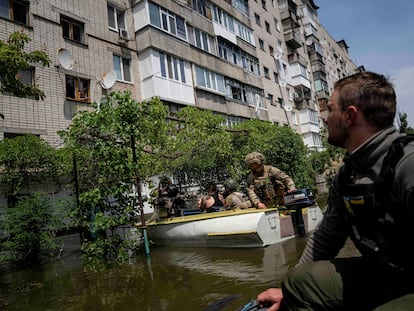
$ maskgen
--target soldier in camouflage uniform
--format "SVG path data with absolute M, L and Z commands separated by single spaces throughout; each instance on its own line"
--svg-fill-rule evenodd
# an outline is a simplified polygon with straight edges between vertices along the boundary
M 229 178 L 224 182 L 225 192 L 224 191 L 226 206 L 225 204 L 225 209 L 228 210 L 233 210 L 235 211 L 252 207 L 252 203 L 249 199 L 244 193 L 237 191 L 238 185 L 237 181 L 231 178 Z
M 245 162 L 249 167 L 251 171 L 247 178 L 247 193 L 255 208 L 277 207 L 283 204 L 283 196 L 285 192 L 291 192 L 296 190 L 296 186 L 291 177 L 279 169 L 273 166 L 263 164 L 265 159 L 264 155 L 258 152 L 252 152 L 245 157 Z

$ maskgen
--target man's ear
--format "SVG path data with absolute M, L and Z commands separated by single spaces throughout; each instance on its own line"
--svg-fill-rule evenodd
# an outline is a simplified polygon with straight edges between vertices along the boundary
M 352 124 L 353 124 L 357 121 L 358 113 L 360 112 L 358 108 L 355 106 L 351 105 L 347 107 L 347 118 L 346 120 L 348 121 L 349 125 Z

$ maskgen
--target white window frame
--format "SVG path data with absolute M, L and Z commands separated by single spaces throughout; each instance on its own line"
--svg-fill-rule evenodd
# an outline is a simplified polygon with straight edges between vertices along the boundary
M 132 82 L 131 69 L 131 63 L 130 59 L 124 58 L 118 55 L 114 54 L 113 55 L 113 63 L 115 71 L 117 74 L 117 80 L 119 81 L 128 82 Z M 128 71 L 128 73 L 125 72 L 126 68 Z M 117 65 L 119 69 L 118 71 L 116 65 Z M 129 76 L 129 81 L 128 78 L 128 74 Z
M 108 3 L 107 5 L 108 13 L 108 25 L 109 29 L 116 31 L 119 31 L 120 28 L 125 29 L 125 12 L 120 10 L 116 7 Z M 113 19 L 115 24 L 115 28 L 110 25 L 109 24 L 109 14 L 113 13 Z M 111 8 L 114 11 L 110 12 Z M 122 20 L 119 19 L 122 18 Z

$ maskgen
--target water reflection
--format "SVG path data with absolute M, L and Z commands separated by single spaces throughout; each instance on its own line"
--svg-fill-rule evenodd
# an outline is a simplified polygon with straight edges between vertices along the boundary
M 292 264 L 296 264 L 298 257 L 302 252 L 304 239 L 297 238 L 287 242 L 263 248 L 251 249 L 210 249 L 206 248 L 188 249 L 169 249 L 166 253 L 165 260 L 170 264 L 193 271 L 233 280 L 239 283 L 251 283 L 270 284 L 274 285 Z
M 35 268 L 16 271 L 3 271 L 0 283 L 0 310 L 105 310 L 187 311 L 202 310 L 221 299 L 234 295 L 241 296 L 225 308 L 215 310 L 235 310 L 253 298 L 265 288 L 279 284 L 281 276 L 297 261 L 304 247 L 305 240 L 301 238 L 294 238 L 280 244 L 258 249 L 238 249 L 176 248 L 158 247 L 152 248 L 150 258 L 141 257 L 127 265 L 113 267 L 109 267 L 103 271 L 89 271 L 83 268 L 78 252 L 70 253 L 55 262 Z

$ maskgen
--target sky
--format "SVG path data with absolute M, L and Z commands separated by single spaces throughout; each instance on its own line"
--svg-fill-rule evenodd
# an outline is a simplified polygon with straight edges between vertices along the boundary
M 395 86 L 397 97 L 397 111 L 407 113 L 408 126 L 414 127 L 414 0 L 314 0 L 315 5 L 319 6 L 317 13 L 320 22 L 330 35 L 337 41 L 344 39 L 349 47 L 349 55 L 356 65 L 365 67 L 366 71 L 372 71 L 386 75 Z

